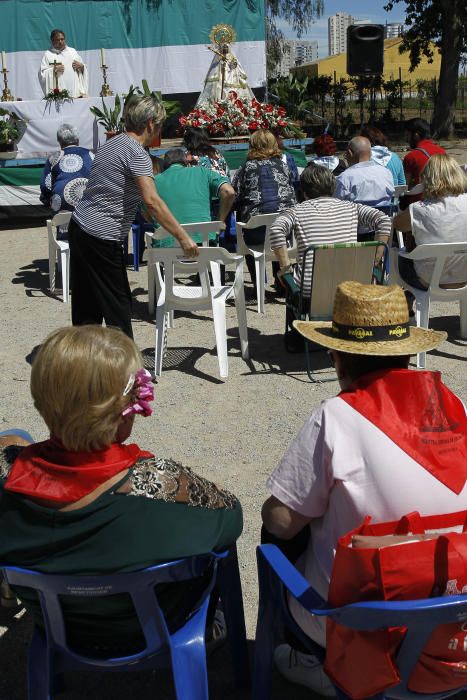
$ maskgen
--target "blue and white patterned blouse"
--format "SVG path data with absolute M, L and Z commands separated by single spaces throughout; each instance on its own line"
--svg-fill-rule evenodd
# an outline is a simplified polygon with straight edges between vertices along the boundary
M 62 150 L 53 154 L 47 159 L 43 172 L 40 186 L 41 192 L 41 202 L 52 209 L 55 213 L 61 211 L 73 211 L 83 195 L 86 187 L 94 156 L 92 152 L 83 147 L 73 145 L 66 147 Z

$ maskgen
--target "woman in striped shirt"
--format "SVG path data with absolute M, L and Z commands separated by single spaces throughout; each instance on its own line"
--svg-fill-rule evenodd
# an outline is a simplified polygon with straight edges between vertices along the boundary
M 150 96 L 134 96 L 128 102 L 124 111 L 126 131 L 111 138 L 97 152 L 89 177 L 84 195 L 74 212 L 69 229 L 72 302 L 72 325 L 101 324 L 104 319 L 107 326 L 118 327 L 132 339 L 131 312 L 131 294 L 127 276 L 123 247 L 139 205 L 142 199 L 151 217 L 155 219 L 178 240 L 186 257 L 198 256 L 198 247 L 176 220 L 158 194 L 154 183 L 151 159 L 145 149 L 160 130 L 165 116 L 165 110 L 158 100 Z
M 335 188 L 335 178 L 331 171 L 324 167 L 310 163 L 301 174 L 301 182 L 305 201 L 281 213 L 270 228 L 270 244 L 280 265 L 279 277 L 293 270 L 288 257 L 286 241 L 293 232 L 297 245 L 297 264 L 293 271 L 295 283 L 300 286 L 303 275 L 303 294 L 305 298 L 304 304 L 308 309 L 311 292 L 311 283 L 313 264 L 313 254 L 307 256 L 306 269 L 302 269 L 303 254 L 308 245 L 315 244 L 357 243 L 357 232 L 359 225 L 364 225 L 375 231 L 375 239 L 384 243 L 388 241 L 391 230 L 391 221 L 388 216 L 376 209 L 350 201 L 337 199 L 333 196 Z M 303 340 L 298 336 L 299 347 L 303 347 Z

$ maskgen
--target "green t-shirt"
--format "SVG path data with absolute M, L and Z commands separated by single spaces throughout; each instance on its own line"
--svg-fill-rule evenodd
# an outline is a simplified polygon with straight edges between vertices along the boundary
M 186 167 L 180 164 L 174 164 L 167 170 L 155 176 L 154 180 L 159 194 L 179 223 L 184 224 L 211 221 L 211 201 L 218 197 L 219 188 L 225 183 L 229 183 L 229 179 L 216 171 L 201 167 Z M 173 236 L 169 236 L 160 241 L 155 241 L 155 247 L 171 247 L 175 245 Z M 195 233 L 192 237 L 196 243 L 201 243 L 203 238 Z M 216 240 L 217 232 L 208 235 L 211 240 Z

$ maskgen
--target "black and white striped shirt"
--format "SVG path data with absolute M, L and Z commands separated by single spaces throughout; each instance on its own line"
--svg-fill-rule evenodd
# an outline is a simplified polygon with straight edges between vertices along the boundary
M 84 195 L 74 212 L 73 218 L 85 232 L 100 239 L 118 241 L 124 240 L 127 236 L 141 199 L 135 178 L 139 176 L 153 176 L 152 165 L 149 155 L 137 141 L 126 133 L 122 133 L 111 138 L 99 149 L 94 160 Z
M 391 221 L 389 217 L 376 209 L 349 201 L 345 201 L 330 197 L 321 197 L 314 199 L 310 199 L 282 212 L 273 223 L 270 230 L 270 244 L 272 249 L 279 248 L 286 245 L 286 238 L 293 232 L 297 245 L 297 265 L 294 272 L 294 280 L 299 286 L 302 274 L 301 265 L 305 248 L 311 244 L 357 243 L 357 232 L 359 225 L 364 225 L 375 231 L 375 239 L 381 236 L 389 236 L 391 231 Z M 311 296 L 311 280 L 314 254 L 308 254 L 307 259 L 307 266 L 304 277 L 304 296 Z

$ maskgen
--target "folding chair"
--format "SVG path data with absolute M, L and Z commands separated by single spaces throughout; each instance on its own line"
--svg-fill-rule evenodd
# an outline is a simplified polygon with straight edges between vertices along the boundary
M 222 379 L 228 377 L 227 343 L 225 306 L 227 299 L 233 298 L 235 302 L 240 338 L 241 354 L 244 359 L 248 359 L 248 337 L 243 282 L 243 256 L 234 255 L 222 248 L 200 248 L 198 258 L 186 260 L 181 249 L 178 247 L 151 249 L 151 260 L 157 276 L 157 285 L 158 292 L 156 318 L 155 347 L 155 375 L 160 376 L 162 372 L 162 364 L 166 330 L 171 325 L 172 315 L 175 310 L 192 311 L 212 309 L 220 375 Z M 221 285 L 214 278 L 212 286 L 208 275 L 214 266 L 235 265 L 235 277 L 233 283 Z M 175 284 L 175 274 L 179 272 L 182 265 L 186 274 L 199 274 L 200 286 Z
M 247 224 L 240 222 L 236 222 L 237 246 L 237 252 L 243 255 L 252 255 L 255 263 L 256 277 L 257 307 L 258 313 L 264 313 L 265 309 L 265 295 L 266 261 L 276 260 L 270 246 L 270 241 L 269 236 L 270 228 L 280 212 L 260 214 L 251 217 Z M 253 229 L 264 225 L 266 229 L 264 244 L 248 246 L 245 242 L 243 232 L 244 229 Z M 288 254 L 290 260 L 295 260 L 297 253 L 296 245 L 294 239 L 288 243 Z
M 62 296 L 64 304 L 69 301 L 69 288 L 70 250 L 68 240 L 57 240 L 57 231 L 60 226 L 68 226 L 70 220 L 73 212 L 59 212 L 51 219 L 46 221 L 48 238 L 49 274 L 49 285 L 50 291 L 54 292 L 56 284 L 56 269 L 58 254 L 60 254 L 59 262 L 61 271 L 62 281 Z
M 268 700 L 271 696 L 271 684 L 274 650 L 279 634 L 285 628 L 289 629 L 310 652 L 323 660 L 325 650 L 307 637 L 290 614 L 287 602 L 287 595 L 291 595 L 310 613 L 319 616 L 327 616 L 342 625 L 359 631 L 396 627 L 407 628 L 406 636 L 397 653 L 396 662 L 400 677 L 400 683 L 372 699 L 393 698 L 397 700 L 438 700 L 456 694 L 465 688 L 460 676 L 458 688 L 439 693 L 425 694 L 411 692 L 408 687 L 409 680 L 428 639 L 439 625 L 453 623 L 467 618 L 467 595 L 438 597 L 429 599 L 402 601 L 376 601 L 356 603 L 339 608 L 329 608 L 323 599 L 275 545 L 261 545 L 257 550 L 259 589 L 259 604 L 256 634 L 253 700 Z M 365 658 L 362 657 L 361 673 L 365 673 Z M 339 689 L 339 698 L 347 698 L 345 694 Z
M 138 572 L 99 576 L 73 576 L 51 575 L 9 566 L 2 566 L 3 573 L 9 585 L 30 588 L 38 592 L 46 633 L 35 627 L 29 650 L 28 661 L 28 700 L 51 700 L 61 680 L 61 674 L 76 670 L 131 671 L 171 667 L 178 700 L 206 700 L 208 696 L 205 641 L 206 616 L 211 592 L 216 585 L 223 603 L 237 686 L 244 687 L 250 682 L 241 587 L 235 546 L 222 553 L 210 553 L 165 563 Z M 130 594 L 145 640 L 145 648 L 140 652 L 120 657 L 102 658 L 74 650 L 68 644 L 60 597 L 104 597 L 118 594 Z M 158 602 L 155 585 L 186 581 L 209 574 L 208 579 L 196 609 L 182 627 L 170 633 Z
M 452 243 L 424 244 L 416 247 L 410 254 L 403 249 L 391 249 L 392 260 L 391 261 L 390 282 L 410 291 L 414 295 L 416 303 L 416 311 L 415 315 L 417 327 L 429 328 L 430 301 L 446 302 L 459 300 L 460 304 L 460 337 L 467 340 L 467 265 L 465 284 L 457 289 L 447 289 L 440 286 L 440 281 L 447 258 L 457 255 L 467 255 L 467 241 L 463 243 Z M 398 258 L 400 257 L 414 261 L 432 259 L 436 260 L 429 286 L 427 290 L 422 290 L 411 286 L 399 275 Z M 417 368 L 426 368 L 426 352 L 417 354 Z
M 387 259 L 388 250 L 387 245 L 377 241 L 368 241 L 360 243 L 344 243 L 311 245 L 306 248 L 303 255 L 301 279 L 300 288 L 296 284 L 291 273 L 283 276 L 289 290 L 286 299 L 286 304 L 296 320 L 325 321 L 331 321 L 336 287 L 343 281 L 357 281 L 368 285 L 372 282 L 375 259 L 378 247 L 383 246 L 385 250 L 384 255 Z M 305 273 L 309 259 L 313 254 L 313 262 L 311 284 L 311 297 L 309 301 L 309 308 L 304 308 L 308 298 L 303 294 Z M 336 376 L 315 378 L 311 367 L 309 347 L 308 341 L 305 340 L 306 367 L 309 379 L 313 382 L 324 382 L 336 380 Z

